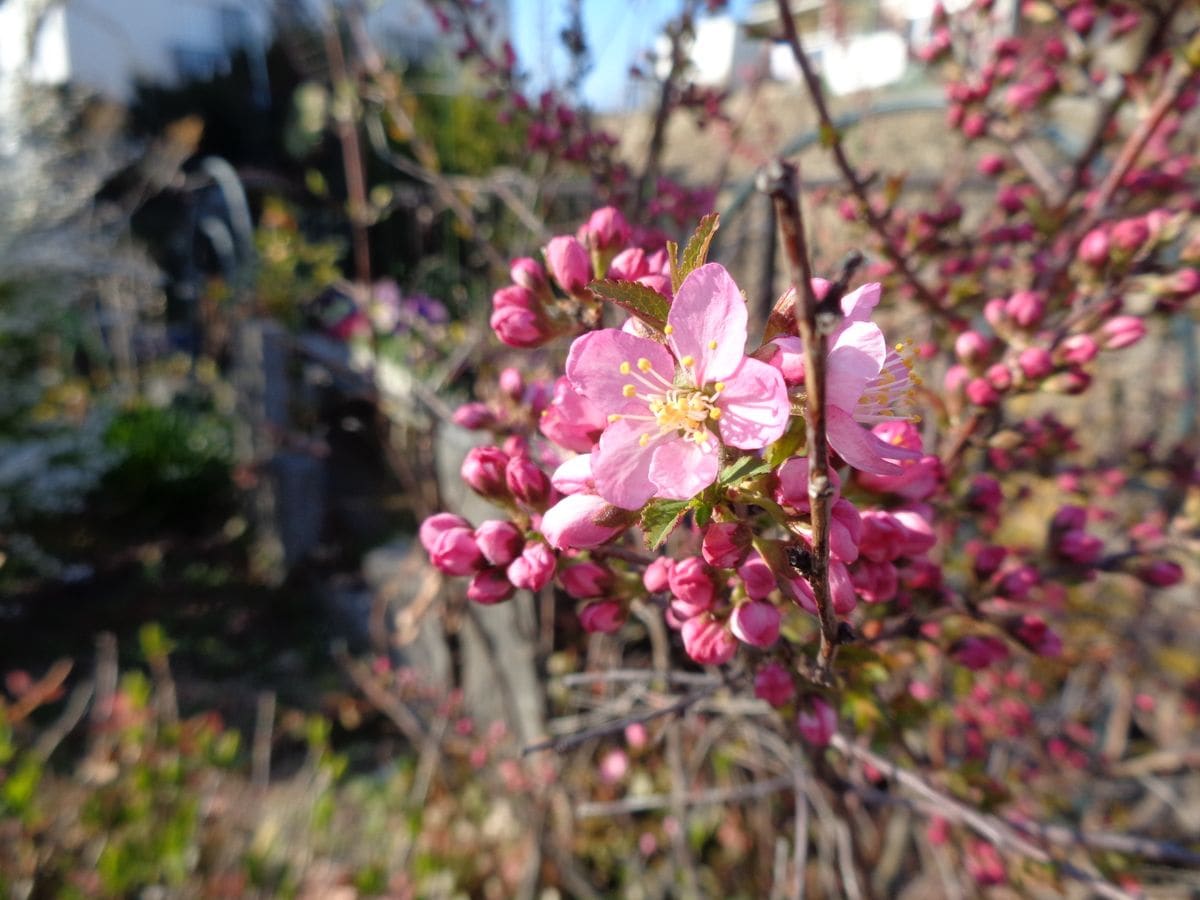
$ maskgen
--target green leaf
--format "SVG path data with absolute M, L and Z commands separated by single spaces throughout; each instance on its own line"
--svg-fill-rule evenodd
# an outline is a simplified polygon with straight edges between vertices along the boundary
M 719 226 L 719 214 L 714 212 L 707 215 L 702 218 L 696 230 L 687 243 L 677 272 L 680 284 L 693 271 L 700 266 L 705 264 L 711 243 Z
M 601 280 L 592 282 L 589 286 L 592 291 L 610 301 L 658 331 L 662 331 L 665 326 L 669 309 L 669 304 L 666 298 L 647 286 L 634 282 Z
M 661 545 L 677 526 L 689 507 L 691 501 L 661 500 L 650 502 L 642 512 L 641 525 L 648 549 L 656 549 Z
M 723 486 L 738 483 L 747 479 L 752 478 L 770 471 L 772 467 L 769 462 L 751 455 L 742 457 L 728 466 L 720 473 L 719 484 Z
M 711 521 L 713 513 L 713 508 L 709 503 L 697 501 L 694 512 L 696 524 L 700 526 L 705 526 Z
M 684 277 L 678 272 L 678 244 L 672 241 L 667 241 L 665 245 L 668 257 L 669 269 L 672 282 L 673 293 L 677 291 Z

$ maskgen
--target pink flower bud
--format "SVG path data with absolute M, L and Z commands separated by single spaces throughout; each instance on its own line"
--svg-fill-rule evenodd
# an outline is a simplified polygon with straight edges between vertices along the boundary
M 618 630 L 624 623 L 627 617 L 627 611 L 622 604 L 614 600 L 602 600 L 586 604 L 579 612 L 580 623 L 584 630 L 590 633 L 612 633 Z
M 1077 3 L 1070 8 L 1065 16 L 1068 27 L 1082 36 L 1088 35 L 1094 24 L 1097 16 L 1095 7 L 1089 3 Z
M 1046 299 L 1040 294 L 1033 291 L 1019 291 L 1011 296 L 1006 303 L 1006 312 L 1009 318 L 1022 328 L 1033 328 L 1040 323 L 1046 312 Z
M 617 784 L 625 777 L 629 769 L 629 758 L 625 751 L 618 749 L 612 749 L 602 757 L 598 769 L 598 774 L 602 783 L 609 785 Z
M 510 276 L 516 285 L 536 295 L 542 295 L 548 288 L 548 283 L 544 267 L 537 261 L 528 257 L 522 257 L 512 261 L 510 268 Z
M 774 707 L 780 707 L 791 701 L 795 694 L 795 684 L 792 676 L 785 667 L 778 663 L 772 662 L 765 665 L 756 673 L 754 681 L 754 691 L 756 697 L 767 702 Z
M 1078 258 L 1087 265 L 1097 268 L 1103 267 L 1109 261 L 1110 243 L 1107 227 L 1102 226 L 1091 230 L 1085 235 L 1080 244 L 1077 253 Z
M 968 330 L 959 335 L 955 342 L 955 351 L 958 358 L 962 363 L 968 366 L 978 366 L 990 355 L 990 342 L 977 331 Z
M 891 562 L 874 562 L 864 559 L 859 562 L 852 574 L 852 582 L 858 594 L 868 603 L 883 603 L 895 598 L 899 585 L 899 578 L 897 568 Z
M 452 415 L 452 420 L 456 425 L 471 430 L 480 430 L 489 428 L 497 422 L 495 414 L 486 404 L 479 402 L 469 402 L 459 406 Z
M 1061 639 L 1047 624 L 1040 616 L 1029 614 L 1023 616 L 1010 627 L 1010 631 L 1017 640 L 1037 655 L 1048 658 L 1058 657 L 1061 653 L 1063 647 Z
M 497 520 L 487 520 L 479 525 L 474 532 L 476 542 L 485 559 L 493 566 L 507 566 L 521 551 L 524 541 L 521 531 L 509 521 Z
M 702 665 L 720 665 L 730 660 L 735 654 L 737 647 L 737 641 L 724 625 L 710 614 L 703 614 L 689 619 L 682 624 L 681 633 L 685 651 L 696 662 Z
M 1073 365 L 1083 365 L 1095 358 L 1099 351 L 1099 346 L 1093 337 L 1086 334 L 1076 334 L 1063 339 L 1059 347 L 1060 354 L 1064 362 Z
M 510 563 L 507 569 L 508 578 L 516 587 L 536 591 L 540 590 L 550 581 L 554 574 L 556 562 L 554 552 L 542 541 L 528 541 L 521 555 Z
M 807 457 L 791 457 L 784 462 L 777 472 L 778 486 L 774 492 L 775 498 L 780 504 L 793 507 L 801 512 L 806 512 L 811 508 L 808 494 L 809 464 Z M 840 495 L 841 480 L 836 471 L 831 468 L 828 473 L 835 501 Z
M 567 294 L 581 293 L 591 279 L 591 269 L 587 250 L 572 236 L 559 236 L 551 239 L 545 249 L 545 253 L 549 269 L 554 278 Z
M 650 273 L 644 249 L 637 247 L 630 247 L 618 253 L 611 263 L 606 277 L 614 280 L 635 281 Z
M 613 581 L 612 572 L 606 567 L 595 562 L 587 561 L 572 565 L 558 573 L 559 580 L 566 592 L 572 597 L 578 599 L 588 599 L 601 596 L 609 590 Z
M 836 731 L 837 723 L 837 714 L 833 707 L 825 700 L 818 696 L 810 696 L 803 701 L 796 720 L 797 728 L 802 738 L 813 747 L 820 748 L 827 746 Z
M 749 601 L 736 607 L 730 618 L 730 629 L 737 638 L 745 643 L 762 648 L 770 647 L 778 640 L 780 628 L 781 616 L 777 608 L 767 601 Z
M 643 575 L 643 583 L 647 591 L 652 594 L 666 592 L 669 588 L 669 579 L 675 563 L 670 557 L 660 556 L 654 559 L 646 568 Z
M 1110 239 L 1114 247 L 1128 254 L 1134 253 L 1144 245 L 1150 236 L 1150 228 L 1143 216 L 1119 221 L 1110 228 Z
M 997 331 L 1002 331 L 1008 323 L 1007 314 L 1007 301 L 1002 298 L 992 298 L 985 303 L 983 312 L 985 320 Z
M 1169 279 L 1169 289 L 1174 293 L 1182 297 L 1189 297 L 1200 292 L 1200 271 L 1193 268 L 1184 268 L 1175 272 Z
M 754 551 L 738 569 L 738 574 L 742 581 L 748 596 L 753 600 L 760 600 L 765 598 L 777 588 L 776 577 L 767 564 L 758 553 Z
M 1146 584 L 1155 587 L 1163 588 L 1174 586 L 1182 581 L 1184 573 L 1182 568 L 1179 564 L 1166 560 L 1156 560 L 1148 564 L 1141 566 L 1136 573 L 1138 578 Z
M 917 511 L 909 509 L 897 509 L 892 512 L 893 517 L 900 525 L 902 529 L 902 540 L 900 548 L 900 555 L 906 557 L 916 557 L 929 551 L 936 543 L 936 537 L 929 521 Z
M 1101 328 L 1101 342 L 1104 349 L 1113 350 L 1128 347 L 1140 341 L 1146 335 L 1146 327 L 1144 321 L 1137 316 L 1121 315 L 1108 320 Z
M 460 516 L 445 512 L 432 515 L 423 521 L 419 529 L 419 541 L 427 553 L 431 553 L 435 542 L 442 532 L 455 527 L 470 528 L 469 522 Z
M 512 367 L 507 367 L 499 373 L 498 382 L 501 391 L 511 400 L 519 403 L 523 398 L 525 387 L 524 378 L 520 370 Z
M 746 558 L 751 546 L 752 535 L 750 530 L 745 524 L 730 522 L 709 525 L 705 530 L 702 542 L 702 556 L 707 563 L 716 568 L 735 568 Z
M 610 205 L 593 212 L 581 230 L 581 239 L 591 248 L 607 253 L 615 251 L 623 246 L 629 241 L 631 232 L 630 226 L 620 211 Z
M 779 370 L 786 383 L 791 386 L 799 385 L 805 382 L 805 373 L 803 347 L 803 343 L 799 337 L 787 335 L 775 338 L 766 345 L 770 350 L 770 356 L 765 359 L 770 365 Z
M 973 378 L 967 383 L 966 392 L 967 397 L 973 404 L 983 407 L 995 406 L 1000 400 L 1000 395 L 992 385 L 985 378 Z
M 1026 599 L 1033 588 L 1037 586 L 1041 580 L 1040 575 L 1036 569 L 1028 565 L 1022 565 L 1008 571 L 1000 580 L 996 588 L 998 595 L 1017 601 Z
M 1003 495 L 1001 485 L 994 477 L 987 475 L 977 475 L 973 480 L 967 494 L 967 505 L 971 508 L 994 514 L 999 508 L 1003 502 Z
M 978 885 L 986 887 L 1006 884 L 1007 878 L 1004 862 L 998 851 L 988 842 L 980 840 L 971 841 L 966 854 L 966 867 L 968 872 Z
M 493 311 L 489 321 L 490 326 L 502 342 L 510 346 L 521 348 L 531 348 L 539 346 L 554 336 L 553 330 L 549 327 L 540 304 L 530 290 L 516 285 L 511 285 L 496 292 L 493 296 Z
M 984 545 L 976 549 L 973 569 L 976 577 L 981 581 L 986 580 L 998 571 L 1008 552 L 1004 546 L 996 545 Z
M 999 393 L 1005 393 L 1012 387 L 1012 374 L 1009 368 L 1003 363 L 998 363 L 989 367 L 984 374 L 989 384 Z
M 519 502 L 528 507 L 539 510 L 544 508 L 550 496 L 551 486 L 549 478 L 538 465 L 526 456 L 515 456 L 508 461 L 505 471 L 506 484 L 509 491 Z
M 964 390 L 971 377 L 968 369 L 964 365 L 956 364 L 949 367 L 946 372 L 943 383 L 946 394 L 953 395 L 958 394 Z
M 834 557 L 848 564 L 857 560 L 859 553 L 858 545 L 862 534 L 861 518 L 857 509 L 852 503 L 844 498 L 839 498 L 833 505 L 830 518 L 830 548 Z
M 1006 167 L 1005 159 L 1000 154 L 985 154 L 979 160 L 977 164 L 977 169 L 981 174 L 994 177 L 1002 173 Z
M 475 574 L 468 585 L 467 592 L 468 599 L 484 605 L 492 605 L 508 599 L 512 596 L 515 590 L 513 585 L 502 568 L 495 567 L 484 569 Z
M 668 574 L 668 582 L 670 590 L 674 597 L 693 611 L 689 615 L 696 615 L 700 612 L 711 609 L 715 598 L 715 588 L 704 561 L 697 557 L 689 557 L 677 562 Z
M 458 576 L 471 574 L 482 567 L 484 560 L 470 527 L 451 527 L 441 532 L 433 542 L 430 552 L 430 560 L 438 570 L 445 574 Z
M 1103 542 L 1100 538 L 1085 531 L 1072 529 L 1065 532 L 1058 539 L 1055 548 L 1057 553 L 1062 557 L 1072 562 L 1085 566 L 1094 564 L 1102 555 L 1104 547 Z
M 1033 346 L 1025 349 L 1018 355 L 1018 365 L 1024 377 L 1031 380 L 1038 380 L 1051 374 L 1055 369 L 1052 354 L 1045 347 Z
M 969 636 L 958 641 L 950 650 L 950 657 L 956 662 L 973 671 L 980 671 L 1007 658 L 1009 654 L 1008 648 L 1001 639 L 990 636 Z
M 505 475 L 505 468 L 509 461 L 508 455 L 495 446 L 474 447 L 467 453 L 460 471 L 462 479 L 477 493 L 486 498 L 497 499 L 509 496 Z
M 598 547 L 614 538 L 628 526 L 629 519 L 621 520 L 621 512 L 598 496 L 582 493 L 565 496 L 546 511 L 542 517 L 539 530 L 549 543 L 557 549 L 589 549 Z
M 582 453 L 591 452 L 607 424 L 607 419 L 592 403 L 575 391 L 566 377 L 560 377 L 555 383 L 552 398 L 540 418 L 539 428 L 544 435 L 559 446 Z

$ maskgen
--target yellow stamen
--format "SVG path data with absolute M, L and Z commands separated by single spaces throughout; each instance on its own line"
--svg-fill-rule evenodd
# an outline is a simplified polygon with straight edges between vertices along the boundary
M 713 388 L 716 393 L 720 393 L 724 391 L 726 387 L 724 382 L 719 381 L 714 384 Z
M 622 387 L 622 395 L 627 398 L 635 397 L 636 393 L 636 387 L 632 384 L 627 384 Z
M 608 421 L 611 423 L 621 420 L 622 416 L 619 414 L 614 413 L 607 416 Z
M 643 433 L 639 439 L 639 445 L 643 447 L 647 446 L 650 440 L 650 437 L 648 433 Z
M 648 372 L 652 367 L 652 365 L 648 359 L 643 357 L 638 359 L 637 366 L 642 372 Z
M 708 341 L 708 348 L 714 350 L 718 347 L 718 343 L 715 339 Z
M 709 418 L 715 421 L 721 418 L 722 411 L 718 408 L 713 407 L 709 413 Z
M 664 326 L 664 334 L 669 335 L 673 334 L 675 330 L 673 325 L 669 324 Z
M 693 366 L 695 361 L 693 356 L 687 355 L 680 360 L 681 364 L 685 367 L 689 367 Z
M 625 361 L 620 364 L 619 369 L 620 374 L 625 375 L 630 374 L 631 370 L 631 364 L 627 361 Z

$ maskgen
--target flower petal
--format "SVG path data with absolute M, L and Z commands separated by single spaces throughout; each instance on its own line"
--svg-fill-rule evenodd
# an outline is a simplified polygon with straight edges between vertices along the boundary
M 725 388 L 718 397 L 718 406 L 721 411 L 718 427 L 723 443 L 742 449 L 757 449 L 766 446 L 779 438 L 786 429 L 791 413 L 790 402 L 783 378 L 777 369 L 756 359 L 745 358 L 735 372 L 725 382 Z
M 628 362 L 635 367 L 639 358 L 648 358 L 654 370 L 669 384 L 674 379 L 675 367 L 669 352 L 660 344 L 613 329 L 603 329 L 582 335 L 572 343 L 566 365 L 566 374 L 574 389 L 597 405 L 606 414 L 621 410 L 628 405 L 628 399 L 622 395 L 622 388 L 631 382 L 631 377 L 621 372 L 621 363 Z
M 640 440 L 642 434 L 653 429 L 648 423 L 622 419 L 609 424 L 592 455 L 591 463 L 597 493 L 610 503 L 620 508 L 632 510 L 641 508 L 657 491 L 649 475 L 654 443 L 642 447 Z
M 841 300 L 843 312 L 847 321 L 867 321 L 871 313 L 878 304 L 881 296 L 881 285 L 877 283 L 870 283 L 861 286 L 853 291 L 844 295 Z
M 688 500 L 710 485 L 716 479 L 719 467 L 719 443 L 711 438 L 702 444 L 676 437 L 662 442 L 654 451 L 649 476 L 656 488 L 656 495 L 667 499 Z
M 678 359 L 693 357 L 696 386 L 702 386 L 707 382 L 724 379 L 733 374 L 744 355 L 747 332 L 747 310 L 745 300 L 728 272 L 719 264 L 711 263 L 696 268 L 686 277 L 672 303 L 668 315 L 668 324 L 673 329 L 667 340 Z
M 867 384 L 879 374 L 887 357 L 886 339 L 879 327 L 869 322 L 852 322 L 845 326 L 839 333 L 829 351 L 827 359 L 827 402 L 848 412 L 853 411 Z
M 882 475 L 901 475 L 904 469 L 889 460 L 919 457 L 914 451 L 886 443 L 857 423 L 847 411 L 831 404 L 827 409 L 826 423 L 828 444 L 851 466 L 861 471 Z

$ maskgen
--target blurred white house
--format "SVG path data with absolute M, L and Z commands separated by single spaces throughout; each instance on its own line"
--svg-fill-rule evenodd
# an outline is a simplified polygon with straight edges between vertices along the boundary
M 277 29 L 295 23 L 320 24 L 326 13 L 328 0 L 0 0 L 0 79 L 23 77 L 33 82 L 82 85 L 118 101 L 129 100 L 137 80 L 170 84 L 183 79 L 211 76 L 227 70 L 236 51 L 245 52 L 257 77 L 265 79 L 265 51 Z M 368 27 L 383 50 L 411 58 L 439 45 L 439 27 L 422 0 L 376 0 L 366 3 Z M 506 3 L 499 3 L 498 25 L 507 26 Z

